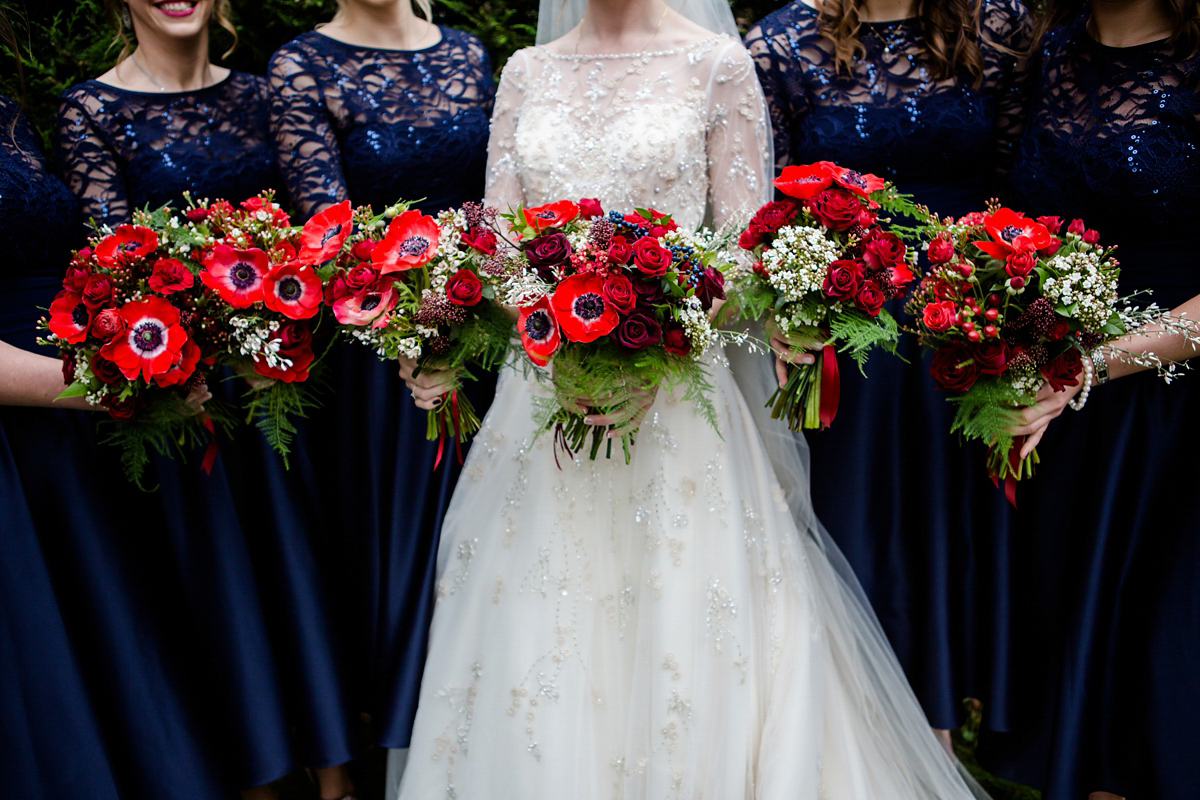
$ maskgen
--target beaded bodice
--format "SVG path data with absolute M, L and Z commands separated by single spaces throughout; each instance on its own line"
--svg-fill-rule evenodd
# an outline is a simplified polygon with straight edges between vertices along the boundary
M 1200 205 L 1200 56 L 1180 57 L 1164 41 L 1126 48 L 1103 47 L 1088 34 L 1082 18 L 1049 34 L 1041 48 L 1028 129 L 1021 143 L 1011 177 L 1017 200 L 1032 212 L 1083 219 L 1088 227 L 1098 229 L 1103 242 L 1119 244 L 1118 256 L 1123 265 L 1122 288 L 1154 284 L 1174 270 L 1176 282 L 1187 285 L 1184 296 L 1194 295 L 1200 270 L 1192 253 L 1193 227 Z
M 606 209 L 629 211 L 636 207 L 651 207 L 672 214 L 681 227 L 694 228 L 706 220 L 719 224 L 757 208 L 770 193 L 770 136 L 762 96 L 751 59 L 739 42 L 727 36 L 714 36 L 681 48 L 625 55 L 561 55 L 539 46 L 517 52 L 504 68 L 498 92 L 489 148 L 487 200 L 503 210 L 518 203 L 532 205 L 560 199 L 599 198 Z
M 215 85 L 191 92 L 149 93 L 126 91 L 90 79 L 65 92 L 59 111 L 58 156 L 68 186 L 81 199 L 84 217 L 111 224 L 126 222 L 134 208 L 155 207 L 167 202 L 180 203 L 183 192 L 190 191 L 194 197 L 238 201 L 267 188 L 277 188 L 278 182 L 268 123 L 268 88 L 263 77 L 233 72 Z
M 426 210 L 438 210 L 482 197 L 488 129 L 495 89 L 489 57 L 477 37 L 442 26 L 440 42 L 422 50 L 392 50 L 351 46 L 317 32 L 304 33 L 283 47 L 271 58 L 270 77 L 273 92 L 272 121 L 281 167 L 296 208 L 306 217 L 345 199 L 379 208 L 403 199 L 424 201 L 419 205 Z
M 817 10 L 798 0 L 765 17 L 747 36 L 747 45 L 755 59 L 771 111 L 777 166 L 828 160 L 888 178 L 943 213 L 964 213 L 963 203 L 978 205 L 994 190 L 996 174 L 1005 170 L 1021 128 L 1024 72 L 1012 52 L 1028 47 L 1029 17 L 1018 0 L 984 0 L 981 12 L 983 78 L 977 88 L 967 76 L 942 80 L 933 79 L 918 20 L 912 19 L 881 23 L 863 23 L 858 35 L 863 49 L 849 74 L 837 70 L 832 42 L 820 33 Z

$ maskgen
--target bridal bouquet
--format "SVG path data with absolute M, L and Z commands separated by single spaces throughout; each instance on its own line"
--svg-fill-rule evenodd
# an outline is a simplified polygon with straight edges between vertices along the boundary
M 373 348 L 381 358 L 394 360 L 403 354 L 418 361 L 417 371 L 434 367 L 454 370 L 461 377 L 470 378 L 472 368 L 495 370 L 508 350 L 512 331 L 511 317 L 493 301 L 494 289 L 480 278 L 479 266 L 496 252 L 496 239 L 479 204 L 467 204 L 458 211 L 444 211 L 434 218 L 399 204 L 376 216 L 369 207 L 352 213 L 348 201 L 312 218 L 311 240 L 322 244 L 321 260 L 333 264 L 324 294 L 345 336 Z M 454 388 L 427 417 L 427 438 L 440 441 L 435 467 L 440 464 L 448 439 L 459 448 L 463 439 L 478 430 L 481 423 L 467 396 Z
M 769 203 L 760 208 L 738 240 L 741 247 L 754 255 L 757 263 L 737 280 L 735 292 L 742 316 L 757 320 L 769 315 L 769 323 L 808 349 L 822 349 L 817 364 L 789 366 L 789 381 L 769 399 L 773 418 L 786 418 L 792 430 L 827 428 L 836 416 L 840 391 L 837 351 L 848 352 L 862 369 L 873 347 L 895 353 L 899 337 L 898 321 L 883 307 L 887 301 L 903 296 L 913 278 L 914 256 L 898 236 L 899 226 L 884 227 L 878 213 L 881 209 L 917 217 L 923 213 L 881 179 L 824 162 L 785 168 L 774 184 L 788 199 Z
M 715 410 L 707 394 L 712 390 L 701 356 L 721 338 L 709 321 L 713 303 L 724 298 L 725 273 L 732 264 L 722 256 L 728 244 L 711 232 L 690 233 L 680 230 L 670 216 L 644 208 L 631 213 L 603 212 L 598 201 L 586 199 L 518 209 L 504 216 L 517 240 L 517 256 L 496 258 L 483 269 L 498 280 L 497 295 L 506 304 L 519 307 L 518 328 L 523 349 L 532 365 L 553 368 L 538 373 L 553 386 L 554 398 L 537 420 L 544 430 L 554 430 L 556 454 L 560 445 L 570 456 L 588 446 L 589 457 L 595 459 L 603 448 L 606 457 L 612 457 L 613 431 L 617 431 L 628 464 L 635 439 L 637 420 L 649 396 L 660 387 L 685 386 L 685 395 L 715 427 Z M 612 414 L 620 421 L 610 426 L 589 426 L 583 421 L 586 413 Z

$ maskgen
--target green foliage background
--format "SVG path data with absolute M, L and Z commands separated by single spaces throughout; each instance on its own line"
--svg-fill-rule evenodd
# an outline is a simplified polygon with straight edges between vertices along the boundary
M 58 96 L 73 83 L 99 75 L 113 65 L 120 48 L 112 44 L 115 31 L 101 0 L 0 0 L 17 33 L 25 80 L 23 91 L 10 53 L 0 68 L 0 94 L 21 98 L 35 123 L 47 141 L 53 128 Z M 273 51 L 293 37 L 332 17 L 337 8 L 336 0 L 233 0 L 234 21 L 239 33 L 237 50 L 224 61 L 220 56 L 232 43 L 230 35 L 214 25 L 212 40 L 213 60 L 238 70 L 262 74 Z M 513 51 L 533 43 L 538 3 L 534 0 L 433 0 L 436 21 L 477 34 L 488 48 L 498 72 Z M 774 9 L 784 4 L 783 0 L 732 0 L 733 9 L 743 30 Z

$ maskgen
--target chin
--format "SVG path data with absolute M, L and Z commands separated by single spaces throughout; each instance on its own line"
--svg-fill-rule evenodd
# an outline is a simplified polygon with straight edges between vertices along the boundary
M 214 0 L 127 0 L 130 10 L 137 20 L 150 29 L 172 37 L 181 37 L 185 38 L 194 36 L 207 27 L 214 5 Z

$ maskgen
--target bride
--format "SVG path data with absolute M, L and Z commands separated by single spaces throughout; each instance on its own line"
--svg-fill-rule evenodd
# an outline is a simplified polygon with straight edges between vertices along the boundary
M 980 793 L 934 737 L 851 573 L 811 513 L 806 469 L 792 437 L 761 411 L 773 378 L 768 358 L 710 353 L 719 432 L 679 398 L 661 391 L 646 411 L 631 465 L 620 458 L 555 462 L 550 436 L 535 437 L 534 402 L 539 384 L 509 368 L 478 435 L 445 519 L 438 561 L 437 603 L 413 736 L 398 794 L 404 800 L 658 799 L 737 800 L 968 798 Z M 681 226 L 720 225 L 743 218 L 770 196 L 771 136 L 753 62 L 742 46 L 723 0 L 542 0 L 538 46 L 515 53 L 503 71 L 492 121 L 486 201 L 499 208 L 597 196 L 607 211 L 651 207 L 670 213 Z M 442 391 L 428 379 L 409 384 L 426 406 Z

